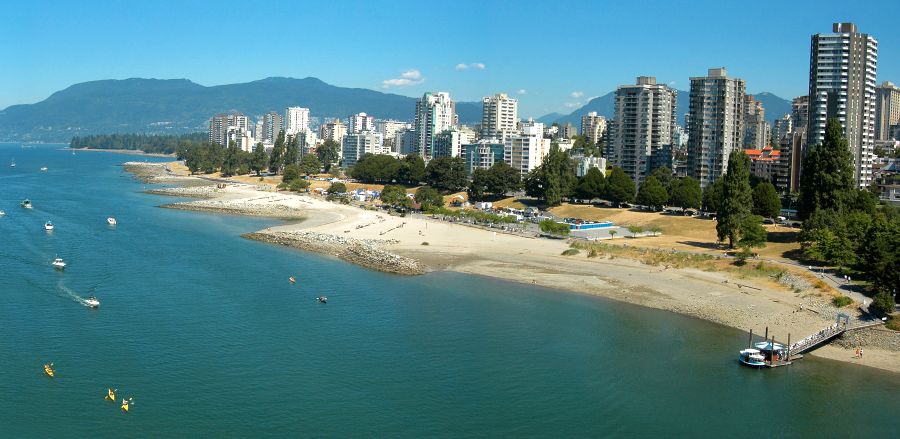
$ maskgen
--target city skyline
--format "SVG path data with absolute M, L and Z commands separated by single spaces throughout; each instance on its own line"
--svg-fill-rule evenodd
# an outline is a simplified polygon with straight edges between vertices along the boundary
M 742 23 L 764 23 L 766 33 L 747 32 L 747 28 L 728 21 L 738 6 L 699 5 L 690 12 L 661 4 L 652 15 L 617 4 L 569 3 L 549 8 L 539 3 L 525 4 L 514 10 L 499 4 L 460 3 L 441 17 L 451 24 L 443 33 L 404 33 L 402 23 L 428 16 L 426 6 L 409 3 L 363 13 L 352 8 L 337 9 L 315 4 L 223 8 L 209 2 L 93 6 L 61 1 L 39 10 L 30 4 L 18 5 L 0 38 L 17 43 L 0 46 L 7 67 L 0 74 L 0 107 L 37 102 L 72 84 L 99 79 L 150 78 L 185 78 L 206 86 L 252 81 L 271 76 L 316 77 L 336 86 L 365 88 L 418 98 L 426 91 L 449 91 L 457 102 L 475 102 L 502 91 L 519 100 L 521 117 L 538 117 L 551 112 L 567 113 L 641 75 L 656 76 L 659 82 L 686 92 L 690 78 L 714 67 L 723 67 L 747 81 L 748 93 L 767 91 L 787 99 L 807 93 L 810 35 L 827 31 L 832 22 L 854 21 L 861 31 L 878 37 L 880 44 L 878 82 L 898 80 L 900 37 L 890 29 L 890 19 L 900 7 L 885 1 L 837 15 L 825 4 L 778 5 L 778 15 L 765 8 L 739 11 Z M 511 33 L 491 23 L 537 19 L 545 32 Z M 210 50 L 224 34 L 233 33 L 232 42 L 225 51 Z M 602 56 L 585 56 L 581 44 L 597 46 Z M 704 27 L 686 25 L 701 19 Z M 477 19 L 471 19 L 471 11 L 478 10 Z M 352 43 L 364 37 L 366 44 Z M 803 11 L 804 20 L 795 19 Z

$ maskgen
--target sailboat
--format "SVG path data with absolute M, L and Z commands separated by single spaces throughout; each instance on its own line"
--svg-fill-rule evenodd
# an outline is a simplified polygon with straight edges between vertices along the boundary
M 10 166 L 11 167 L 16 167 L 16 164 L 14 159 L 12 159 Z

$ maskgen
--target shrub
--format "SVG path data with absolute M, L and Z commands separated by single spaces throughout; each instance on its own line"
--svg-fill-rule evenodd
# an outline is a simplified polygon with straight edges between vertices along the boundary
M 886 328 L 896 331 L 900 331 L 900 316 L 892 316 L 888 321 L 886 324 Z
M 545 219 L 539 223 L 540 230 L 545 233 L 557 235 L 567 235 L 571 232 L 568 224 L 558 223 L 550 219 Z
M 576 255 L 580 253 L 578 249 L 571 248 L 566 250 L 561 253 L 564 256 L 572 256 Z
M 289 183 L 297 179 L 301 176 L 298 166 L 293 164 L 285 166 L 283 174 L 282 179 L 283 183 Z
M 430 245 L 429 244 L 429 242 L 425 241 L 427 242 L 422 242 L 421 245 L 426 246 Z
M 308 181 L 301 179 L 296 179 L 291 181 L 288 186 L 289 190 L 293 191 L 298 192 L 302 191 L 309 187 L 310 183 Z
M 839 308 L 847 306 L 853 303 L 852 299 L 846 296 L 840 295 L 842 296 L 835 297 L 832 299 L 832 303 L 834 306 Z
M 328 190 L 329 194 L 336 193 L 345 193 L 347 192 L 347 188 L 345 184 L 341 182 L 336 182 L 331 184 Z
M 869 309 L 875 312 L 880 315 L 887 315 L 891 314 L 894 310 L 894 301 L 892 295 L 886 292 L 882 292 L 877 294 L 871 304 L 869 305 Z
M 598 256 L 599 256 L 599 254 L 596 248 L 592 248 L 589 253 L 588 256 L 590 258 L 594 258 Z

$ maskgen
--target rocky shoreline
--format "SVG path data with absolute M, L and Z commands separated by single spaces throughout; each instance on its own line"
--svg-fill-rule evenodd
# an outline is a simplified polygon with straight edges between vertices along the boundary
M 247 216 L 265 217 L 286 220 L 296 220 L 305 218 L 305 214 L 299 210 L 293 209 L 287 206 L 277 205 L 264 206 L 245 203 L 223 203 L 220 201 L 211 201 L 203 200 L 199 201 L 165 204 L 158 207 L 179 210 L 183 210 L 227 214 Z
M 378 247 L 378 243 L 391 243 L 388 241 L 364 240 L 306 231 L 263 231 L 241 235 L 245 238 L 297 248 L 303 250 L 334 256 L 351 263 L 373 270 L 402 275 L 420 275 L 427 272 L 427 267 L 414 259 L 401 256 L 384 250 Z

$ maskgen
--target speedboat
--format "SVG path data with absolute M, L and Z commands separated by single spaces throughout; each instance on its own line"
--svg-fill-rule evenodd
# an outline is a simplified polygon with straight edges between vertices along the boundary
M 320 303 L 324 304 L 327 303 L 327 299 L 328 300 L 326 296 L 321 296 L 316 298 L 316 300 Z
M 39 169 L 43 172 L 45 172 L 49 169 L 46 167 L 42 167 Z
M 296 283 L 296 280 L 294 276 L 290 276 L 289 279 L 290 283 Z
M 6 215 L 4 211 L 0 210 L 0 216 L 4 216 Z
M 65 269 L 66 265 L 67 265 L 62 258 L 57 258 L 53 259 L 55 260 L 50 264 L 52 265 L 56 268 L 61 270 Z
M 28 209 L 32 209 L 33 207 L 32 203 L 29 199 L 25 199 L 20 203 L 21 207 Z
M 11 167 L 16 167 L 16 164 L 14 159 L 12 159 L 10 166 Z
M 744 365 L 749 367 L 758 368 L 766 367 L 765 358 L 758 349 L 751 348 L 747 348 L 740 351 L 739 356 L 739 362 Z
M 97 308 L 101 305 L 100 304 L 99 300 L 95 297 L 94 296 L 90 296 L 84 299 L 83 300 L 83 304 L 91 308 Z
M 112 226 L 113 226 L 117 225 L 117 221 L 116 218 L 112 217 L 108 217 L 107 220 L 108 224 Z
M 52 231 L 54 230 L 54 226 L 52 222 L 48 220 L 45 224 L 45 226 L 44 226 L 46 231 Z
M 43 368 L 46 375 L 52 378 L 53 377 L 55 376 L 55 371 L 53 368 L 53 364 L 52 362 L 48 364 L 44 364 Z

